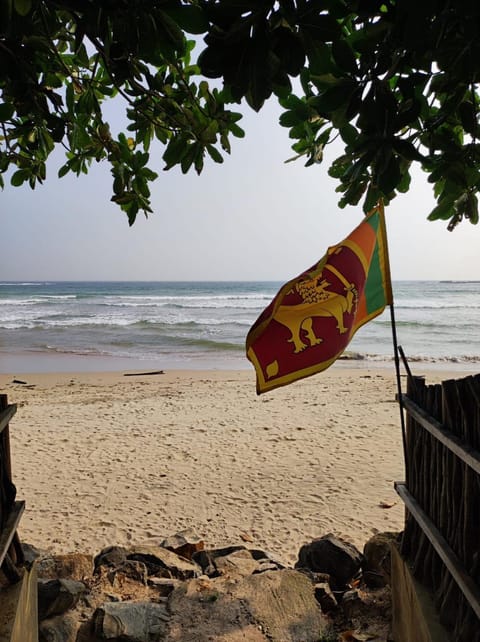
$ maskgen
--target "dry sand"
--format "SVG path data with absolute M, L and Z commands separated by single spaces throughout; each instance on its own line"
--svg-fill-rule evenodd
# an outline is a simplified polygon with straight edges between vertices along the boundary
M 35 374 L 18 377 L 28 385 L 13 382 L 13 375 L 0 375 L 0 387 L 19 408 L 10 425 L 13 472 L 18 498 L 28 502 L 20 527 L 21 540 L 57 553 L 77 551 L 95 553 L 107 544 L 158 543 L 166 536 L 192 525 L 208 546 L 242 543 L 245 532 L 253 540 L 251 545 L 269 550 L 286 563 L 292 564 L 302 543 L 331 532 L 347 539 L 360 548 L 377 531 L 402 530 L 403 507 L 393 488 L 394 480 L 403 480 L 403 452 L 394 371 L 389 370 L 349 369 L 339 363 L 325 373 L 257 397 L 253 372 L 173 371 L 157 376 L 110 374 Z

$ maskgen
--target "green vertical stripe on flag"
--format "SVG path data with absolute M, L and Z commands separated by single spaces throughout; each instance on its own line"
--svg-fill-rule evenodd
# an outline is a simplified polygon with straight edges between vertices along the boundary
M 367 278 L 365 286 L 365 294 L 367 311 L 368 315 L 386 306 L 386 297 L 384 287 L 384 276 L 382 270 L 382 266 L 377 237 L 377 242 L 375 248 L 370 264 Z
M 386 305 L 386 298 L 384 288 L 384 276 L 382 270 L 382 261 L 380 255 L 379 240 L 380 212 L 377 210 L 367 221 L 369 225 L 373 228 L 376 234 L 376 242 L 374 252 L 371 259 L 365 286 L 365 297 L 368 316 Z

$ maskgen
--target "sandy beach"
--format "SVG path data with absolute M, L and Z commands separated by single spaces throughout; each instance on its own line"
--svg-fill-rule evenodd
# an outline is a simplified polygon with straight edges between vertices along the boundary
M 294 563 L 301 544 L 330 532 L 347 539 L 360 548 L 377 531 L 402 530 L 403 507 L 393 488 L 393 481 L 403 479 L 403 458 L 399 411 L 395 398 L 396 388 L 394 369 L 350 368 L 337 364 L 325 373 L 257 397 L 253 371 L 167 371 L 163 374 L 126 376 L 122 373 L 36 374 L 18 376 L 23 383 L 14 383 L 15 375 L 0 374 L 0 388 L 19 409 L 10 424 L 13 474 L 18 496 L 28 504 L 20 526 L 20 539 L 43 549 L 61 553 L 77 551 L 95 553 L 107 545 L 137 543 L 159 544 L 164 537 L 191 526 L 203 537 L 207 546 L 244 543 L 266 549 L 288 564 Z M 446 373 L 438 372 L 428 381 L 446 379 Z

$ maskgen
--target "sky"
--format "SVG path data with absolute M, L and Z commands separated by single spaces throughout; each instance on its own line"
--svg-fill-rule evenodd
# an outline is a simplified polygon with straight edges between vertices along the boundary
M 258 115 L 246 108 L 242 127 L 247 131 L 244 139 L 232 139 L 232 153 L 221 166 L 208 160 L 200 177 L 193 172 L 185 176 L 178 169 L 162 172 L 161 148 L 157 149 L 150 166 L 160 174 L 152 188 L 153 213 L 147 219 L 140 213 L 134 226 L 130 228 L 125 214 L 111 202 L 111 176 L 107 165 L 93 165 L 89 176 L 56 178 L 58 167 L 64 163 L 60 154 L 49 164 L 47 182 L 35 189 L 6 187 L 0 196 L 2 250 L 0 254 L 0 279 L 17 281 L 34 280 L 262 280 L 285 281 L 304 271 L 320 259 L 328 247 L 342 240 L 363 218 L 361 206 L 338 209 L 337 181 L 327 176 L 329 161 L 341 153 L 341 148 L 330 149 L 323 163 L 306 169 L 302 160 L 285 164 L 285 160 L 293 156 L 287 130 L 278 124 L 280 109 L 273 100 Z M 392 280 L 480 280 L 478 254 L 480 227 L 464 222 L 453 233 L 446 230 L 447 221 L 429 222 L 425 219 L 434 205 L 431 187 L 420 170 L 414 173 L 409 193 L 396 197 L 386 209 L 387 228 Z

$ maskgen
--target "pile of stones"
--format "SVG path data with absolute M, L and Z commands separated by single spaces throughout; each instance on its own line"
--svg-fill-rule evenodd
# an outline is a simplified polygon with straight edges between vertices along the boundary
M 379 534 L 366 543 L 362 554 L 351 544 L 328 534 L 301 547 L 295 568 L 288 568 L 269 553 L 243 545 L 206 550 L 203 542 L 191 528 L 164 540 L 159 546 L 108 547 L 95 556 L 83 554 L 47 555 L 26 546 L 26 558 L 35 559 L 38 578 L 39 642 L 99 642 L 107 640 L 122 642 L 305 642 L 324 640 L 387 640 L 389 624 L 389 551 L 398 534 Z M 377 622 L 377 632 L 366 638 L 362 630 L 372 629 L 373 619 Z M 352 637 L 335 637 L 339 630 L 347 630 Z

